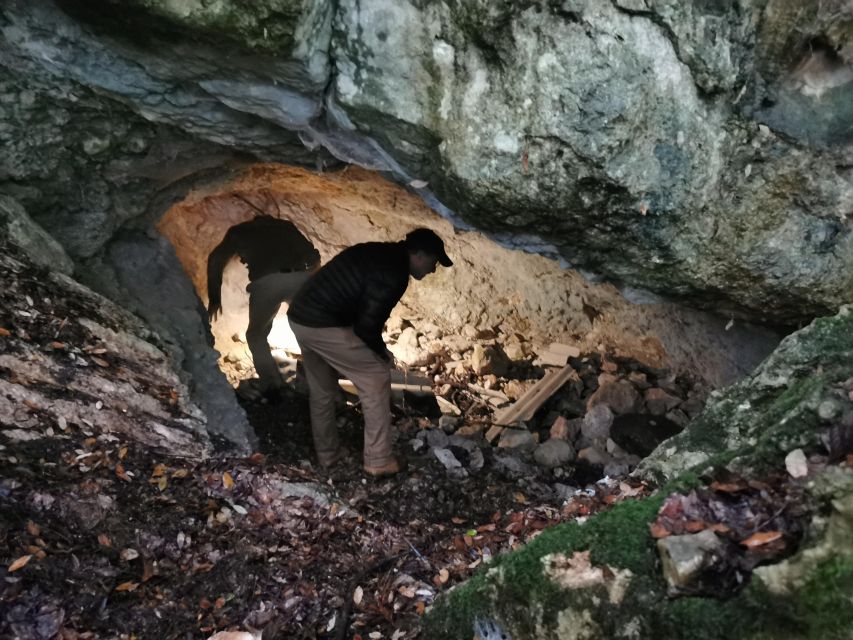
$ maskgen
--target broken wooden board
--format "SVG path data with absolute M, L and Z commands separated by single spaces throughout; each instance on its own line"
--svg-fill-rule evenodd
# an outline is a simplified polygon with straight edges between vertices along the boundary
M 493 443 L 501 434 L 505 429 L 504 427 L 496 425 L 492 425 L 487 431 L 485 435 L 486 440 L 490 443 Z
M 569 380 L 579 379 L 577 373 L 569 364 L 561 369 L 554 369 L 549 371 L 514 404 L 494 413 L 493 423 L 496 425 L 509 426 L 517 422 L 531 419 L 539 407 Z
M 538 354 L 541 364 L 553 366 L 565 366 L 570 357 L 580 357 L 580 349 L 574 346 L 560 343 L 551 343 L 542 353 Z
M 430 378 L 414 373 L 405 372 L 397 370 L 391 370 L 391 385 L 392 393 L 402 393 L 403 391 L 413 393 L 420 395 L 434 395 L 433 382 Z M 353 383 L 346 379 L 339 379 L 339 384 L 346 392 L 357 395 L 357 392 Z

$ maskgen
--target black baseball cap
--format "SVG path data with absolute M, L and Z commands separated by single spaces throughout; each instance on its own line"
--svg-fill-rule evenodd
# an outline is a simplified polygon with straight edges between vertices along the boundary
M 412 251 L 416 251 L 420 250 L 436 257 L 441 265 L 449 268 L 453 263 L 446 253 L 442 239 L 432 230 L 425 228 L 417 228 L 407 234 L 405 241 L 408 249 Z

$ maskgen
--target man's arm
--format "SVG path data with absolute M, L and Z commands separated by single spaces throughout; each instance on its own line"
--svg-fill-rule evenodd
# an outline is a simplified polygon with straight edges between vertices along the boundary
M 368 282 L 362 299 L 362 303 L 353 326 L 354 333 L 385 361 L 390 361 L 390 356 L 381 335 L 383 327 L 394 307 L 399 301 L 405 291 L 408 278 L 401 283 L 375 282 Z

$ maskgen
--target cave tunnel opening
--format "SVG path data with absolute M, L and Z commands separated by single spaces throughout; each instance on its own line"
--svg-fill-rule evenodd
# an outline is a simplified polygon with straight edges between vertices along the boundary
M 299 346 L 289 326 L 286 315 L 289 301 L 298 287 L 319 264 L 320 255 L 311 243 L 290 220 L 273 217 L 255 206 L 246 196 L 235 194 L 235 198 L 258 212 L 256 216 L 228 228 L 221 241 L 208 256 L 206 277 L 207 306 L 215 348 L 222 356 L 220 367 L 232 385 L 251 377 L 253 373 L 268 381 L 279 375 L 276 362 L 286 362 L 299 352 Z
M 419 387 L 437 400 L 439 412 L 425 409 L 403 421 L 416 431 L 434 429 L 487 442 L 498 450 L 519 448 L 531 451 L 553 439 L 568 441 L 574 455 L 596 474 L 628 472 L 647 452 L 649 441 L 673 435 L 701 410 L 708 392 L 748 371 L 775 343 L 773 339 L 758 340 L 747 328 L 729 328 L 723 319 L 667 303 L 638 305 L 628 302 L 612 285 L 590 283 L 575 271 L 564 269 L 553 259 L 500 245 L 478 231 L 458 231 L 411 192 L 373 172 L 353 167 L 333 173 L 314 173 L 291 166 L 258 163 L 228 181 L 191 192 L 163 215 L 156 228 L 169 240 L 202 305 L 209 308 L 208 264 L 221 246 L 239 235 L 260 271 L 251 274 L 235 245 L 222 251 L 221 313 L 211 324 L 219 366 L 233 388 L 244 389 L 254 383 L 257 371 L 247 335 L 250 299 L 246 286 L 267 271 L 291 270 L 307 276 L 318 262 L 324 264 L 347 246 L 366 241 L 398 241 L 416 227 L 430 227 L 442 238 L 455 265 L 412 283 L 387 322 L 384 339 L 406 372 L 396 376 L 396 397 L 406 399 L 404 390 Z M 569 367 L 569 376 L 522 421 L 533 439 L 520 444 L 512 440 L 516 430 L 494 430 L 497 415 L 523 402 L 543 375 Z M 287 323 L 283 303 L 267 341 L 285 382 L 292 384 L 299 350 Z M 461 449 L 453 454 L 463 467 L 471 462 L 470 454 Z M 411 394 L 406 409 L 416 408 Z

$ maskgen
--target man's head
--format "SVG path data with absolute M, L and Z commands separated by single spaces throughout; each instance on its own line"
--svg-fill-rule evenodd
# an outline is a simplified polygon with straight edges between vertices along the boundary
M 445 252 L 444 244 L 440 237 L 431 230 L 424 228 L 418 228 L 407 234 L 405 241 L 409 254 L 410 275 L 418 280 L 435 271 L 438 263 L 446 267 L 452 266 L 452 262 Z

